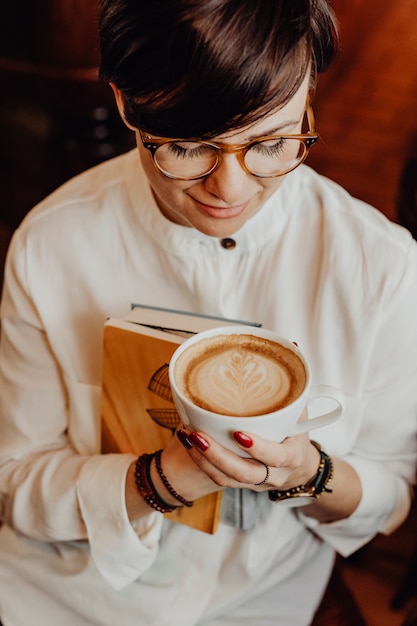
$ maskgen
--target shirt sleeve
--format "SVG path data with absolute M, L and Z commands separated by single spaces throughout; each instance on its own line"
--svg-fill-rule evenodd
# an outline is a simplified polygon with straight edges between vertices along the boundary
M 156 556 L 162 527 L 163 515 L 156 511 L 140 519 L 132 525 L 129 521 L 125 505 L 124 488 L 127 470 L 130 464 L 126 465 L 126 455 L 108 455 L 104 457 L 94 456 L 83 465 L 77 481 L 76 488 L 82 516 L 87 530 L 92 558 L 97 568 L 110 585 L 116 589 L 120 589 L 132 582 L 144 571 L 151 566 Z M 108 507 L 108 497 L 114 505 Z M 107 492 L 104 500 L 103 492 Z
M 330 523 L 320 523 L 315 519 L 298 510 L 297 515 L 310 530 L 327 542 L 340 554 L 345 557 L 349 556 L 366 544 L 379 532 L 388 534 L 397 528 L 404 520 L 409 512 L 411 501 L 411 491 L 407 481 L 397 477 L 387 469 L 379 465 L 356 458 L 352 455 L 345 460 L 353 466 L 359 474 L 362 485 L 362 498 L 357 508 L 353 514 L 345 519 Z M 390 503 L 390 506 L 383 506 L 384 502 Z
M 306 525 L 343 555 L 347 556 L 361 547 L 379 532 L 388 534 L 394 531 L 405 519 L 410 509 L 417 457 L 417 249 L 414 241 L 410 241 L 404 264 L 392 269 L 396 279 L 381 297 L 381 307 L 375 321 L 375 330 L 368 358 L 366 383 L 361 400 L 363 414 L 355 441 L 349 453 L 340 456 L 355 468 L 362 484 L 362 498 L 357 508 L 349 518 L 326 524 L 320 523 L 299 510 L 298 515 Z M 332 453 L 330 441 L 328 451 Z
M 95 565 L 105 579 L 116 588 L 120 588 L 136 578 L 151 565 L 157 552 L 163 516 L 152 512 L 134 525 L 129 522 L 124 497 L 126 472 L 135 456 L 123 454 L 99 455 L 100 381 L 70 380 L 73 353 L 58 345 L 60 307 L 32 297 L 27 246 L 22 246 L 18 230 L 9 251 L 1 307 L 2 321 L 0 351 L 0 517 L 19 533 L 40 542 L 88 542 Z M 39 309 L 42 305 L 47 310 L 55 309 L 58 328 L 54 330 L 50 319 L 47 324 Z M 37 272 L 32 263 L 31 272 Z M 89 353 L 87 344 L 84 353 Z

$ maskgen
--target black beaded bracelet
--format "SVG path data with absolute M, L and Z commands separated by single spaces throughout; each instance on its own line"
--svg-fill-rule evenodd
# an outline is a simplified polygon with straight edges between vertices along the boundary
M 316 501 L 323 492 L 332 493 L 332 489 L 328 485 L 333 476 L 333 464 L 331 459 L 316 441 L 311 440 L 310 443 L 318 450 L 320 457 L 319 465 L 316 474 L 305 484 L 283 490 L 269 490 L 269 499 L 274 502 L 286 500 L 293 498 L 297 498 L 308 497 Z
M 145 464 L 146 477 L 149 486 L 152 492 L 155 496 L 165 508 L 178 508 L 178 507 L 169 503 L 165 501 L 159 493 L 152 479 L 151 474 L 151 469 L 152 459 L 155 458 L 156 453 L 152 453 L 148 458 Z
M 155 463 L 157 471 L 164 485 L 170 494 L 177 500 L 182 504 L 187 507 L 191 507 L 194 502 L 186 500 L 182 495 L 178 494 L 169 482 L 162 469 L 161 462 L 161 457 L 162 451 L 160 448 L 155 454 Z
M 168 513 L 173 511 L 178 508 L 165 502 L 160 496 L 156 490 L 150 475 L 150 466 L 155 454 L 143 454 L 137 459 L 135 467 L 135 484 L 141 496 L 147 504 L 156 510 L 162 513 Z

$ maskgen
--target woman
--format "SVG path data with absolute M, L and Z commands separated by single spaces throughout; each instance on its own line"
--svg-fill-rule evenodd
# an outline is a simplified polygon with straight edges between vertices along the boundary
M 408 233 L 302 164 L 317 138 L 311 102 L 317 73 L 326 69 L 336 50 L 333 15 L 326 0 L 279 1 L 230 0 L 142 2 L 103 0 L 100 14 L 101 76 L 111 84 L 122 117 L 136 135 L 138 149 L 101 165 L 64 185 L 31 212 L 15 234 L 8 258 L 2 302 L 0 487 L 3 527 L 0 536 L 0 608 L 4 626 L 33 624 L 226 626 L 234 624 L 302 626 L 310 623 L 332 569 L 335 551 L 347 556 L 380 532 L 392 532 L 407 516 L 416 457 L 417 299 L 417 247 Z M 101 345 L 104 319 L 124 314 L 132 302 L 253 321 L 301 343 L 317 380 L 343 389 L 347 407 L 339 422 L 315 432 L 316 446 L 305 434 L 274 444 L 246 432 L 234 435 L 249 459 L 226 450 L 206 434 L 180 430 L 160 456 L 101 455 L 99 443 Z M 212 536 L 166 520 L 161 513 L 222 489 L 224 504 L 219 530 Z

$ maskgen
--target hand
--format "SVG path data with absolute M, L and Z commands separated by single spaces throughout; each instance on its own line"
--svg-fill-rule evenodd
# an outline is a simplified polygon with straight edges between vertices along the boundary
M 303 484 L 312 478 L 317 471 L 320 459 L 317 449 L 310 444 L 308 435 L 304 434 L 289 438 L 280 443 L 271 442 L 249 433 L 235 432 L 235 441 L 251 458 L 244 458 L 223 447 L 205 433 L 189 432 L 183 430 L 178 433 L 191 458 L 195 464 L 212 482 L 220 487 L 247 488 L 257 491 L 288 488 Z
M 203 471 L 188 452 L 187 445 L 184 445 L 184 439 L 174 436 L 162 452 L 161 463 L 164 472 L 168 480 L 177 492 L 187 499 L 192 501 L 209 494 L 220 490 L 221 486 L 212 481 L 209 475 Z M 169 503 L 179 504 L 171 499 L 160 483 L 157 476 L 153 476 L 156 485 Z
M 164 474 L 174 490 L 184 498 L 191 501 L 219 490 L 219 486 L 212 482 L 208 476 L 202 471 L 198 467 L 187 453 L 186 450 L 177 437 L 173 437 L 163 451 L 160 461 Z M 125 492 L 125 499 L 127 511 L 130 520 L 133 521 L 149 514 L 151 508 L 140 495 L 136 486 L 135 475 L 136 460 L 130 466 L 126 477 Z M 179 503 L 166 488 L 153 462 L 150 468 L 153 483 L 158 493 L 166 503 L 178 506 Z
M 234 433 L 235 441 L 250 458 L 244 458 L 223 447 L 205 433 L 181 431 L 180 436 L 191 460 L 214 484 L 221 488 L 248 488 L 259 492 L 267 490 L 283 490 L 307 483 L 316 473 L 319 465 L 319 451 L 311 444 L 307 433 L 285 439 L 282 443 L 271 442 L 247 432 Z M 322 494 L 318 500 L 303 508 L 303 513 L 326 523 L 346 518 L 354 512 L 362 498 L 362 486 L 358 475 L 352 465 L 341 459 L 332 457 L 334 471 L 331 484 L 332 492 Z M 269 470 L 267 477 L 266 466 Z

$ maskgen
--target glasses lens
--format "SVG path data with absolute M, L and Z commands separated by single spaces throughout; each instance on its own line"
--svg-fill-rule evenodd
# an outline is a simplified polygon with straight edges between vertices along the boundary
M 172 142 L 161 145 L 156 151 L 154 157 L 160 169 L 165 173 L 174 177 L 182 178 L 196 178 L 204 175 L 210 172 L 216 166 L 218 157 L 216 149 L 208 145 L 195 142 Z
M 256 143 L 248 150 L 245 156 L 245 164 L 248 170 L 254 174 L 260 176 L 274 176 L 282 174 L 292 170 L 303 160 L 306 153 L 306 146 L 301 140 L 293 138 L 276 138 Z

